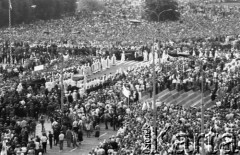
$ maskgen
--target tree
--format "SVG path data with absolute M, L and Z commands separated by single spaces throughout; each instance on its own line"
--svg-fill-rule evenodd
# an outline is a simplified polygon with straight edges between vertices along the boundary
M 12 4 L 12 9 L 11 14 L 12 20 L 12 25 L 22 23 L 28 23 L 32 21 L 33 19 L 40 20 L 38 19 L 45 20 L 56 18 L 60 18 L 63 14 L 71 13 L 74 13 L 76 8 L 76 0 L 11 0 Z M 3 26 L 7 26 L 9 22 L 9 0 L 0 0 L 0 27 Z M 37 7 L 32 7 L 34 5 Z
M 8 21 L 8 9 L 5 7 L 8 6 L 7 1 L 2 1 L 0 0 L 0 26 L 2 26 L 7 25 Z
M 180 16 L 180 14 L 177 10 L 178 6 L 178 3 L 174 0 L 146 0 L 145 2 L 144 11 L 145 9 L 144 14 L 145 18 L 147 18 L 147 20 L 153 21 L 157 21 L 174 20 L 178 20 Z
M 90 16 L 94 13 L 92 12 L 96 12 L 104 10 L 105 6 L 104 8 L 104 3 L 98 0 L 80 0 L 79 2 L 78 0 L 78 5 L 77 9 L 80 14 L 84 14 L 85 18 L 86 16 Z

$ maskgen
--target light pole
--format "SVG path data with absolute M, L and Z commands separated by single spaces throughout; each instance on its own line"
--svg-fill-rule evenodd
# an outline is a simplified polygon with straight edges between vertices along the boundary
M 203 88 L 204 84 L 204 80 L 203 82 L 204 78 L 203 63 L 203 62 L 201 59 L 200 62 L 201 68 L 200 68 L 202 80 L 201 83 L 201 133 L 204 133 L 204 113 L 205 109 L 204 108 L 204 104 L 203 100 L 204 94 L 203 96 L 204 90 Z M 202 155 L 205 155 L 204 144 L 204 139 L 202 139 L 202 146 L 201 144 L 202 150 Z M 196 26 L 197 24 L 199 28 L 202 27 L 199 23 L 195 22 Z
M 178 10 L 169 9 L 161 11 L 158 15 L 158 13 L 154 11 L 148 11 L 156 15 L 158 20 L 156 21 L 160 22 L 160 18 L 163 13 L 170 11 L 175 11 L 175 12 Z M 159 66 L 161 63 L 161 59 L 159 54 Z M 158 35 L 160 33 L 160 29 L 158 29 Z
M 61 41 L 61 56 L 62 60 L 61 65 L 61 105 L 62 115 L 64 111 L 64 86 L 63 82 L 64 78 L 63 80 L 63 74 L 64 62 L 64 58 L 63 53 L 64 55 L 63 42 L 63 38 L 64 34 L 63 33 L 63 29 L 61 29 L 62 34 Z
M 11 0 L 9 0 L 9 33 L 10 37 L 9 35 L 9 40 L 10 54 L 9 52 L 10 60 L 10 64 L 12 64 L 12 53 L 11 40 L 11 34 L 12 36 L 11 29 L 11 19 L 12 21 L 11 16 L 12 5 Z
M 157 151 L 157 114 L 156 99 L 156 79 L 155 64 L 155 53 L 153 45 L 154 45 L 155 41 L 153 38 L 152 52 L 153 56 L 152 69 L 153 67 L 153 77 L 152 81 L 153 85 L 153 99 L 154 115 L 154 119 L 153 123 L 154 129 L 154 135 L 155 135 L 154 139 L 155 147 L 155 151 Z M 157 16 L 158 19 L 158 23 L 159 22 L 160 16 L 165 12 L 170 11 L 174 11 L 171 9 L 166 9 L 168 10 L 164 10 L 158 14 L 154 11 L 149 11 L 153 13 Z M 159 58 L 159 64 L 160 62 L 160 56 Z
M 31 5 L 33 16 L 33 22 L 36 18 L 36 15 L 35 10 L 37 6 L 35 5 Z
M 156 99 L 156 78 L 155 63 L 155 55 L 154 46 L 155 40 L 153 39 L 152 51 L 153 57 L 152 67 L 153 69 L 153 80 L 152 78 L 153 86 L 153 98 L 154 114 L 154 122 L 153 122 L 155 139 L 154 138 L 155 147 L 155 151 L 157 151 L 157 114 Z

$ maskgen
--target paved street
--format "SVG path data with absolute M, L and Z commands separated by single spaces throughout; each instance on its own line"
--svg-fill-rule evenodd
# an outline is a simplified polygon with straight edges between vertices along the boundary
M 86 155 L 94 148 L 99 145 L 99 143 L 106 139 L 106 140 L 113 135 L 116 135 L 117 131 L 113 131 L 113 127 L 112 129 L 110 126 L 108 130 L 105 130 L 105 128 L 103 124 L 101 124 L 101 129 L 100 136 L 101 136 L 100 140 L 96 140 L 98 139 L 94 137 L 94 133 L 93 132 L 90 138 L 88 138 L 86 137 L 86 133 L 84 133 L 83 140 L 82 144 L 77 148 L 67 148 L 67 144 L 65 140 L 64 147 L 64 149 L 61 153 L 59 150 L 59 144 L 58 146 L 54 146 L 53 149 L 50 149 L 48 143 L 47 150 L 47 154 L 50 155 Z M 46 131 L 48 134 L 48 131 L 52 131 L 51 124 L 50 122 L 46 121 L 46 122 L 44 125 Z M 41 128 L 41 124 L 38 124 L 36 128 L 36 135 L 42 136 Z

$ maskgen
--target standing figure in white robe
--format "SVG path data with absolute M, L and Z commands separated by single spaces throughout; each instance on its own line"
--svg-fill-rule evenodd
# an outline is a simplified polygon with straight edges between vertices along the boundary
M 95 66 L 96 62 L 94 61 L 91 66 L 92 73 L 94 74 L 95 72 Z
M 148 61 L 148 52 L 145 50 L 144 49 L 143 55 L 143 59 L 144 63 L 146 61 Z
M 161 60 L 161 64 L 162 63 L 166 62 L 168 55 L 164 49 Z
M 105 70 L 106 68 L 105 64 L 105 60 L 106 59 L 102 58 L 101 59 L 102 70 Z
M 220 51 L 216 50 L 215 53 L 215 59 L 218 58 L 218 52 Z
M 153 61 L 153 53 L 151 51 L 149 54 L 149 62 L 152 63 Z
M 211 58 L 213 58 L 213 51 L 210 51 L 209 56 Z
M 192 56 L 196 56 L 196 53 L 194 49 L 193 52 Z
M 110 67 L 110 60 L 109 56 L 107 56 L 106 63 L 106 68 L 109 69 Z
M 157 62 L 158 58 L 158 54 L 156 50 L 154 53 L 155 55 L 155 62 Z
M 86 63 L 84 66 L 83 73 L 84 71 L 84 75 L 88 76 L 88 71 Z
M 89 75 L 91 75 L 92 74 L 91 69 L 90 63 L 89 62 L 87 66 L 88 74 Z
M 112 62 L 112 66 L 115 66 L 116 64 L 116 58 L 115 54 L 113 54 L 111 60 Z
M 18 93 L 22 92 L 23 88 L 22 83 L 19 83 L 18 88 L 17 86 L 17 91 Z
M 123 51 L 121 55 L 121 62 L 124 62 L 125 60 L 125 51 Z
M 207 53 L 208 53 L 206 49 L 205 52 L 205 58 L 209 57 L 208 56 Z
M 199 51 L 199 58 L 203 57 L 203 52 L 201 51 Z
M 75 89 L 73 93 L 72 92 L 73 101 L 77 101 L 77 93 Z
M 97 72 L 101 71 L 101 64 L 99 59 L 97 59 Z

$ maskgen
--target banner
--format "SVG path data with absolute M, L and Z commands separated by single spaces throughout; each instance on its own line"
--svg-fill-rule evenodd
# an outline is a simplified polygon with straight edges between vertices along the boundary
M 122 91 L 123 95 L 127 97 L 128 99 L 131 93 L 123 84 L 123 90 Z
M 39 71 L 44 69 L 44 65 L 38 65 L 40 66 L 35 66 L 34 69 L 34 71 Z
M 144 143 L 144 149 L 143 153 L 146 154 L 150 154 L 151 150 L 151 129 L 150 125 L 146 123 L 143 128 L 142 131 L 143 129 Z

